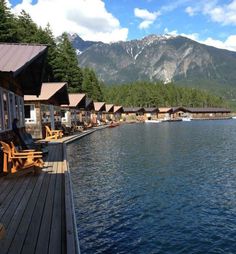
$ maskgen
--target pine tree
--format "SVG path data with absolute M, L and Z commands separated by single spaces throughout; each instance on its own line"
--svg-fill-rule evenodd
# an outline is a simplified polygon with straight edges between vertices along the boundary
M 98 101 L 102 101 L 103 99 L 103 95 L 100 82 L 99 81 L 95 73 L 92 69 L 86 68 L 84 68 L 83 70 L 83 74 L 82 91 L 84 92 L 91 98 L 94 100 Z
M 68 87 L 70 92 L 79 92 L 81 91 L 82 81 L 82 73 L 78 65 L 78 61 L 77 58 L 76 53 L 69 40 L 66 33 L 64 33 L 59 40 L 59 42 L 57 46 L 57 54 L 54 60 L 53 61 L 53 70 L 55 77 L 56 81 L 67 81 L 68 83 Z
M 40 40 L 38 33 L 39 30 L 37 26 L 33 21 L 29 14 L 22 10 L 20 14 L 17 18 L 17 35 L 20 42 L 27 43 L 38 43 Z
M 9 8 L 8 8 L 5 0 L 0 0 L 0 42 L 18 42 L 18 40 L 16 30 L 16 24 L 14 16 L 11 13 Z

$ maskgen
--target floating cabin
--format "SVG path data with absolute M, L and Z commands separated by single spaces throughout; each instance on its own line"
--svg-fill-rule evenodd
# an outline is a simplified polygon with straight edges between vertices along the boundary
M 105 102 L 94 102 L 94 110 L 91 116 L 92 118 L 92 123 L 96 124 L 98 120 L 99 121 L 100 121 L 104 120 L 102 118 L 104 112 L 105 114 L 106 109 L 105 106 Z
M 170 120 L 171 116 L 171 114 L 172 108 L 168 107 L 159 107 L 158 110 L 159 110 L 158 115 L 158 119 L 161 120 Z
M 185 107 L 187 108 L 184 108 L 189 117 L 196 120 L 209 119 L 230 119 L 231 117 L 231 112 L 229 109 L 223 108 L 191 108 Z
M 114 120 L 114 105 L 112 104 L 105 104 L 105 112 L 103 114 L 103 121 L 107 122 L 108 121 Z
M 181 120 L 183 118 L 191 118 L 191 114 L 188 112 L 187 108 L 183 107 L 172 107 L 171 110 L 170 115 L 170 119 L 173 120 Z
M 94 104 L 93 100 L 87 97 L 86 96 L 85 104 L 85 108 L 83 109 L 81 109 L 81 113 L 82 119 L 80 120 L 84 123 L 88 123 L 87 124 L 91 123 L 92 117 L 92 112 L 94 112 Z
M 124 111 L 122 115 L 122 118 L 127 121 L 142 121 L 144 120 L 144 116 L 145 110 L 143 107 L 132 107 L 134 108 L 123 107 Z
M 81 110 L 86 108 L 86 95 L 81 93 L 70 93 L 69 96 L 69 105 L 63 105 L 61 106 L 62 120 L 62 124 L 65 124 L 66 127 L 72 127 L 73 124 L 76 125 L 80 122 L 82 122 L 82 115 Z
M 65 104 L 69 104 L 69 100 L 67 88 L 67 83 L 63 82 L 58 83 L 43 83 L 42 86 L 40 95 L 38 97 L 36 96 L 28 95 L 24 96 L 25 106 L 25 122 L 26 130 L 31 133 L 32 137 L 36 139 L 40 139 L 45 138 L 45 125 L 49 126 L 52 129 L 56 129 L 60 128 L 61 124 L 61 109 L 60 105 Z
M 119 121 L 120 121 L 122 117 L 122 113 L 124 113 L 124 110 L 122 106 L 114 106 L 114 112 L 112 120 Z
M 158 119 L 158 115 L 159 109 L 155 107 L 150 107 L 152 108 L 144 108 L 145 112 L 144 111 L 144 116 L 145 120 L 156 120 Z

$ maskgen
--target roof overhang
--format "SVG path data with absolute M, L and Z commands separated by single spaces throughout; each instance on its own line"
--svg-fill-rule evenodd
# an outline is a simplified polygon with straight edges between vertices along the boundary
M 45 61 L 47 53 L 47 46 L 43 45 L 18 44 L 10 44 L 0 43 L 0 54 L 1 58 L 0 71 L 0 78 L 6 78 L 9 80 L 14 80 L 21 88 L 23 95 L 39 95 L 40 93 L 43 78 Z

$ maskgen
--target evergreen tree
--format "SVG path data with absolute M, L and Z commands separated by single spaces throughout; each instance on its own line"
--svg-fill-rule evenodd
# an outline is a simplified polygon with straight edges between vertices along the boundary
M 98 101 L 102 101 L 103 99 L 103 97 L 101 85 L 95 73 L 92 69 L 86 68 L 83 69 L 83 74 L 82 91 L 85 93 L 91 98 L 94 100 Z
M 217 107 L 226 106 L 222 98 L 210 94 L 204 91 L 196 89 L 183 87 L 178 87 L 172 84 L 165 85 L 161 83 L 136 82 L 131 84 L 126 84 L 118 86 L 106 87 L 103 90 L 106 103 L 113 103 L 125 106 L 160 107 L 171 107 L 175 106 L 198 107 Z
M 11 13 L 9 8 L 8 8 L 5 0 L 0 0 L 0 42 L 17 42 L 18 40 L 16 32 L 16 24 L 14 16 Z
M 38 33 L 39 30 L 37 26 L 33 21 L 29 14 L 27 14 L 23 9 L 17 19 L 17 36 L 20 42 L 27 43 L 39 43 L 40 39 L 40 37 Z
M 82 74 L 81 70 L 78 65 L 78 62 L 75 50 L 72 46 L 68 38 L 66 33 L 63 33 L 59 40 L 59 42 L 57 46 L 57 53 L 55 58 L 53 61 L 53 70 L 56 81 L 67 81 L 68 83 L 68 87 L 70 92 L 80 92 L 82 87 Z
M 56 58 L 57 52 L 55 40 L 49 24 L 48 24 L 45 29 L 42 29 L 41 26 L 38 30 L 38 36 L 39 40 L 38 42 L 42 44 L 46 44 L 48 47 L 48 52 L 46 65 L 45 70 L 45 76 L 44 80 L 50 82 L 52 82 L 56 79 L 54 78 L 53 65 L 54 59 Z

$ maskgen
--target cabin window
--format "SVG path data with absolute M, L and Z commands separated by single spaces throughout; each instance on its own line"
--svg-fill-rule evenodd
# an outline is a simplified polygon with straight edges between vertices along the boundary
M 24 120 L 25 122 L 24 117 L 24 101 L 22 97 L 18 97 L 19 99 L 19 115 L 20 113 L 19 122 L 19 127 L 23 127 L 24 125 Z
M 2 95 L 2 91 L 0 87 L 0 130 L 1 132 L 4 128 L 3 122 L 4 124 L 3 117 L 3 106 Z
M 10 130 L 12 126 L 11 125 L 12 122 L 15 117 L 19 120 L 18 127 L 22 127 L 24 126 L 24 122 L 22 121 L 23 117 L 22 113 L 20 112 L 20 108 L 22 108 L 24 103 L 23 98 L 14 94 L 15 93 L 0 88 L 0 131 Z
M 27 123 L 36 123 L 36 112 L 35 105 L 33 104 L 29 105 L 25 105 L 24 107 L 24 111 L 25 121 Z
M 51 122 L 50 115 L 50 109 L 49 105 L 41 105 L 42 122 L 44 123 L 47 122 Z
M 15 117 L 16 119 L 15 102 L 15 98 L 14 94 L 10 92 L 9 95 L 10 112 L 10 122 L 12 122 Z
M 10 117 L 9 110 L 9 100 L 8 93 L 5 91 L 3 91 L 3 111 L 4 117 L 3 115 L 4 124 L 4 128 L 5 130 L 10 129 L 10 120 L 9 115 Z
M 15 110 L 16 118 L 19 119 L 20 119 L 20 112 L 19 109 L 20 111 L 19 104 L 19 96 L 15 95 Z

